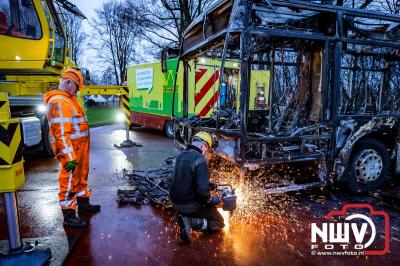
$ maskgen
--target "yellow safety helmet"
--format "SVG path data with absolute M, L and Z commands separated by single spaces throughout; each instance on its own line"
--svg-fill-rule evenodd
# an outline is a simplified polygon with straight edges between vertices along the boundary
M 208 144 L 211 149 L 212 145 L 212 139 L 211 135 L 207 132 L 203 131 L 201 131 L 197 133 L 193 136 L 199 138 L 204 141 Z

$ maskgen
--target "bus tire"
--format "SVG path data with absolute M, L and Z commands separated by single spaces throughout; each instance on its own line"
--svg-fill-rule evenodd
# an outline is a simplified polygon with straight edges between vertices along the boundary
M 390 159 L 389 154 L 384 144 L 379 140 L 371 138 L 366 138 L 357 143 L 354 151 L 351 156 L 345 182 L 346 187 L 353 193 L 364 193 L 375 190 L 386 182 L 389 173 L 390 163 Z

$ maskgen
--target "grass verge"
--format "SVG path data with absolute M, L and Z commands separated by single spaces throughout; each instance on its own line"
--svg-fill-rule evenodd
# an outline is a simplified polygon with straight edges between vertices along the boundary
M 89 126 L 98 126 L 111 124 L 118 123 L 116 119 L 119 109 L 117 108 L 96 107 L 87 107 L 87 111 L 86 113 L 89 124 Z

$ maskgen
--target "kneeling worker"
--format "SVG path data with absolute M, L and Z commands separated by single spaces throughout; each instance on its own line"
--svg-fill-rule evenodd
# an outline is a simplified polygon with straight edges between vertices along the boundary
M 178 155 L 175 166 L 173 180 L 170 190 L 170 196 L 173 206 L 178 213 L 177 218 L 180 232 L 179 233 L 181 240 L 187 243 L 191 243 L 190 232 L 190 228 L 196 231 L 207 233 L 220 230 L 224 227 L 224 223 L 223 218 L 217 210 L 215 206 L 220 199 L 211 197 L 209 186 L 209 178 L 208 167 L 204 155 L 212 148 L 212 137 L 206 132 L 199 132 L 193 137 L 192 142 L 186 149 Z
M 48 92 L 44 96 L 44 100 L 47 107 L 47 118 L 49 125 L 53 151 L 60 163 L 59 180 L 59 202 L 64 218 L 64 226 L 79 227 L 86 227 L 88 223 L 79 219 L 76 215 L 76 208 L 78 208 L 78 214 L 83 214 L 89 212 L 96 212 L 100 211 L 100 205 L 93 205 L 88 202 L 92 191 L 87 189 L 88 184 L 89 162 L 89 149 L 90 141 L 88 121 L 86 120 L 84 111 L 78 103 L 75 96 L 80 87 L 83 87 L 83 77 L 81 73 L 74 69 L 67 69 L 62 73 L 59 88 Z

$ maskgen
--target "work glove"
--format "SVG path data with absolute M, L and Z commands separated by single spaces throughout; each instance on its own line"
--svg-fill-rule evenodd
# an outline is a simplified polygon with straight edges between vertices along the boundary
M 74 159 L 73 161 L 69 161 L 64 165 L 64 169 L 69 172 L 72 171 L 70 172 L 74 172 L 76 165 L 78 165 L 78 164 Z
M 214 205 L 218 205 L 221 201 L 222 200 L 218 197 L 213 197 L 212 196 L 211 201 Z

